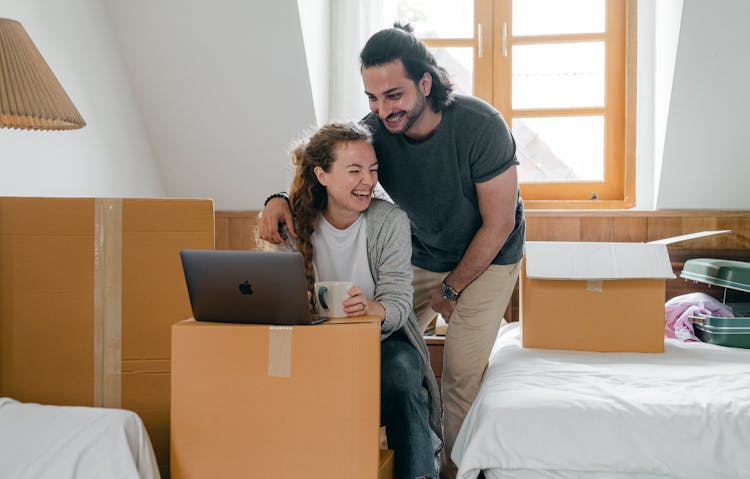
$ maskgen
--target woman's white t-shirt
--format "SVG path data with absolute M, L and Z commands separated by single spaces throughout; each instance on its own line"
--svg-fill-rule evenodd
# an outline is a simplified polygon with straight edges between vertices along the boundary
M 368 300 L 374 300 L 375 286 L 370 269 L 367 256 L 366 229 L 366 220 L 364 214 L 360 214 L 359 218 L 348 228 L 341 230 L 334 227 L 321 214 L 318 226 L 312 235 L 311 240 L 314 250 L 314 265 L 316 281 L 350 281 L 360 288 Z

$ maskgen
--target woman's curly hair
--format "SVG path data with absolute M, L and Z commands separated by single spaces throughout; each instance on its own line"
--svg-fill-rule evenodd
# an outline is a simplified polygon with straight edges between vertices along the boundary
M 297 249 L 304 256 L 305 272 L 309 291 L 314 294 L 313 246 L 311 239 L 321 213 L 327 206 L 327 190 L 318 180 L 314 170 L 319 167 L 328 172 L 335 159 L 334 154 L 337 145 L 347 142 L 364 141 L 372 145 L 372 134 L 365 125 L 353 122 L 333 122 L 324 125 L 308 138 L 300 142 L 292 151 L 292 161 L 295 167 L 295 174 L 289 193 L 289 201 L 297 235 Z

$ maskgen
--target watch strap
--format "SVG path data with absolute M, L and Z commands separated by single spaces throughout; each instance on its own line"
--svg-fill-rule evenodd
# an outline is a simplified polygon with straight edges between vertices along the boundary
M 443 281 L 441 285 L 441 291 L 443 298 L 449 301 L 455 301 L 459 298 L 460 294 L 454 288 Z

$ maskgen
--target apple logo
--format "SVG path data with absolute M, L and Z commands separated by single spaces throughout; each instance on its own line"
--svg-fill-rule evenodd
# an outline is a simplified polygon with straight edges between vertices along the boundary
M 253 293 L 252 285 L 248 282 L 250 281 L 245 280 L 242 284 L 239 285 L 239 291 L 244 295 L 252 295 Z

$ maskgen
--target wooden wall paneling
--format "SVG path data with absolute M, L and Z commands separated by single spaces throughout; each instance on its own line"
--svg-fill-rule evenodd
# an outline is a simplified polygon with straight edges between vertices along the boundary
M 683 234 L 687 234 L 695 232 L 717 230 L 717 217 L 709 214 L 694 216 L 687 216 L 683 217 Z M 717 248 L 717 243 L 718 235 L 698 239 L 681 242 L 675 246 L 683 248 Z
M 612 241 L 617 242 L 646 242 L 648 234 L 647 218 L 639 216 L 635 217 L 631 216 L 618 216 L 613 217 L 612 236 Z
M 727 229 L 732 230 L 732 233 L 716 236 L 716 248 L 750 248 L 750 214 L 738 215 L 718 217 L 716 221 L 716 229 L 722 230 Z
M 526 239 L 529 241 L 539 241 L 543 240 L 548 236 L 547 231 L 549 222 L 547 218 L 533 217 L 526 216 Z
M 581 229 L 581 219 L 577 217 L 551 216 L 532 216 L 526 218 L 527 225 L 526 238 L 530 241 L 580 241 Z
M 215 216 L 215 248 L 218 250 L 226 250 L 230 249 L 229 232 L 230 219 L 217 213 Z
M 677 236 L 683 234 L 683 221 L 681 216 L 649 216 L 647 219 L 647 241 L 650 241 Z
M 645 242 L 707 229 L 731 229 L 733 234 L 716 236 L 712 240 L 715 247 L 723 249 L 742 248 L 750 248 L 750 212 L 736 212 L 685 211 L 681 212 L 555 212 L 527 210 L 527 241 L 581 241 L 584 237 L 595 240 Z M 216 215 L 216 248 L 245 249 L 254 247 L 253 237 L 258 211 L 225 212 L 219 211 Z M 695 247 L 706 246 L 705 241 L 704 242 L 686 243 L 682 247 Z M 230 228 L 234 236 L 230 239 Z M 241 223 L 234 225 L 235 220 Z
M 585 212 L 547 211 L 527 210 L 527 241 L 614 241 L 645 242 L 704 230 L 729 229 L 732 233 L 675 244 L 669 247 L 674 272 L 678 276 L 686 259 L 702 257 L 730 259 L 750 262 L 750 212 L 678 211 L 639 212 L 635 211 Z M 216 249 L 256 250 L 255 233 L 258 211 L 242 211 L 238 212 L 216 212 Z M 724 289 L 678 279 L 667 281 L 666 299 L 682 294 L 700 291 L 721 298 Z M 505 313 L 505 320 L 515 321 L 519 320 L 518 301 L 518 286 Z
M 234 250 L 251 250 L 255 249 L 255 230 L 254 232 L 255 222 L 250 218 L 246 218 L 234 217 L 230 219 L 230 248 Z
M 258 211 L 228 211 L 222 212 L 220 211 L 215 214 L 216 232 L 216 248 L 230 250 L 253 250 L 256 248 L 255 239 L 256 234 L 255 230 L 257 222 Z
M 589 242 L 609 242 L 613 241 L 613 217 L 584 217 L 580 219 L 580 241 Z
M 575 217 L 559 217 L 561 218 L 556 218 L 550 223 L 549 240 L 562 241 L 581 241 L 581 218 Z
M 246 231 L 248 236 L 246 241 L 243 245 L 246 249 L 251 250 L 259 250 L 260 248 L 258 244 L 261 240 L 257 237 L 258 215 L 261 213 L 258 211 L 251 211 L 248 218 L 243 227 Z
M 509 303 L 507 307 L 504 315 L 504 319 L 508 322 L 512 322 L 520 320 L 519 307 L 519 281 L 517 281 Z

